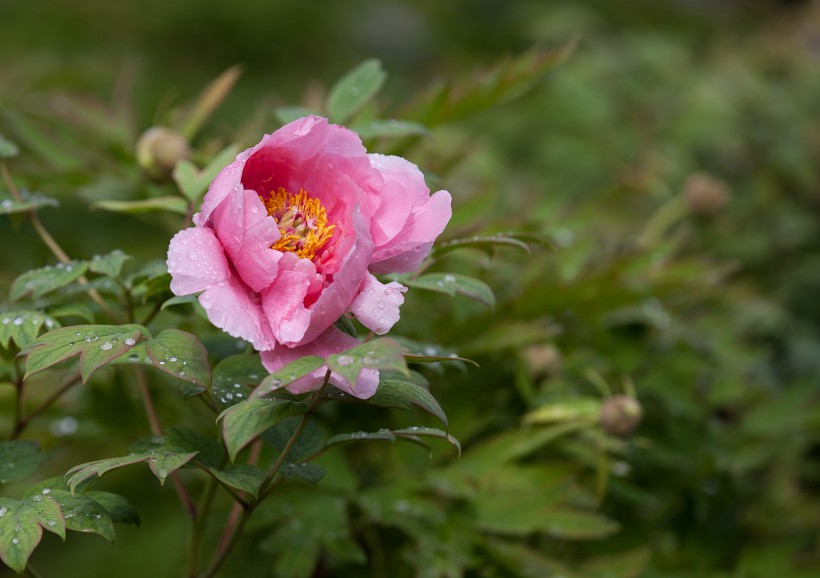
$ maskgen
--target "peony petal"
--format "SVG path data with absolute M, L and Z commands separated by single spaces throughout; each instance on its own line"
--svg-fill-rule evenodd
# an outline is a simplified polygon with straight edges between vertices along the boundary
M 333 326 L 315 339 L 305 345 L 293 348 L 279 347 L 272 351 L 262 351 L 261 356 L 263 364 L 269 372 L 274 372 L 285 365 L 302 357 L 314 355 L 325 358 L 331 355 L 345 351 L 361 343 L 358 340 L 340 331 Z M 379 378 L 379 370 L 363 369 L 355 385 L 351 385 L 347 380 L 335 373 L 332 373 L 329 382 L 340 389 L 360 399 L 366 399 L 372 397 L 378 388 Z M 302 393 L 319 389 L 323 382 L 328 368 L 325 366 L 286 387 L 293 393 Z
M 279 343 L 298 343 L 303 337 L 311 320 L 310 312 L 304 307 L 304 302 L 311 289 L 321 282 L 321 277 L 317 275 L 315 266 L 309 259 L 301 259 L 292 253 L 285 253 L 281 258 L 278 276 L 273 284 L 262 293 L 262 306 L 275 338 Z
M 255 191 L 238 188 L 230 192 L 212 212 L 212 225 L 221 244 L 242 280 L 254 291 L 259 292 L 269 286 L 277 276 L 278 262 L 282 254 L 269 248 L 274 243 L 281 238 L 281 234 L 274 218 L 269 216 L 265 207 Z
M 262 308 L 258 301 L 258 296 L 247 287 L 238 278 L 233 278 L 229 281 L 219 283 L 210 287 L 199 297 L 199 301 L 205 310 L 210 321 L 217 327 L 221 328 L 232 336 L 243 339 L 251 343 L 255 349 L 262 351 L 274 349 L 275 341 L 264 315 Z
M 172 278 L 170 285 L 172 292 L 177 295 L 185 295 L 201 291 L 220 282 L 224 282 L 231 278 L 230 269 L 218 240 L 210 229 L 199 227 L 193 227 L 178 232 L 171 240 L 168 251 L 167 266 Z
M 213 211 L 240 183 L 241 175 L 247 153 L 252 149 L 239 154 L 236 160 L 221 170 L 209 187 L 204 198 L 200 211 L 193 218 L 194 223 L 199 226 L 205 226 Z
M 380 282 L 372 275 L 368 273 L 358 294 L 351 305 L 350 310 L 362 324 L 379 335 L 386 334 L 399 319 L 399 309 L 404 301 L 404 294 L 408 289 L 397 282 L 391 282 L 385 285 Z

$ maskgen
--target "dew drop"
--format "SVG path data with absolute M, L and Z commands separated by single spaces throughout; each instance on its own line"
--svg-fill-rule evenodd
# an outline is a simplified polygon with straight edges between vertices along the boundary
M 16 545 L 19 544 L 19 540 L 17 538 L 13 538 L 12 541 L 12 543 Z
M 177 358 L 172 356 L 173 357 L 170 357 L 168 361 L 172 362 L 176 362 L 177 360 Z
M 134 339 L 130 338 L 126 338 L 124 341 L 125 345 L 130 346 L 131 346 L 135 345 L 136 341 Z
M 8 510 L 8 508 L 6 507 L 0 507 L 0 518 L 1 518 L 5 515 Z
M 385 303 L 383 301 L 379 301 L 377 304 L 378 308 L 380 309 L 384 309 L 385 307 Z
M 199 257 L 199 256 L 196 250 L 189 250 L 186 254 L 187 258 L 191 261 L 197 261 Z
M 48 519 L 47 524 L 50 527 L 54 527 L 56 524 L 57 523 L 53 520 L 49 520 Z
M 349 366 L 354 362 L 354 359 L 350 356 L 346 355 L 342 355 L 337 358 L 337 363 L 340 365 L 344 367 Z
M 103 351 L 108 351 L 112 349 L 113 347 L 113 343 L 107 341 L 105 342 L 99 346 L 99 349 Z
M 24 320 L 21 316 L 17 316 L 14 320 L 13 323 L 15 326 L 21 326 Z

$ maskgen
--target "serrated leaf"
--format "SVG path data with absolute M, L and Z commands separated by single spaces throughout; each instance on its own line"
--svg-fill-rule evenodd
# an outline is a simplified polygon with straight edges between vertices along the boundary
M 23 571 L 31 554 L 41 540 L 43 529 L 52 532 L 65 539 L 65 522 L 60 507 L 55 500 L 48 496 L 39 495 L 21 500 L 16 500 L 8 498 L 0 498 L 0 560 L 18 573 Z
M 29 440 L 11 441 L 0 442 L 0 483 L 5 483 L 23 480 L 36 471 L 41 464 L 46 460 L 46 456 L 40 452 L 39 443 Z
M 438 418 L 448 427 L 448 421 L 445 413 L 433 395 L 423 387 L 412 382 L 404 380 L 390 379 L 380 381 L 378 388 L 374 396 L 364 402 L 366 403 L 382 407 L 410 409 L 414 406 L 418 407 L 430 413 Z
M 0 345 L 8 350 L 9 344 L 12 340 L 22 350 L 35 340 L 44 323 L 48 329 L 59 328 L 60 324 L 52 317 L 38 311 L 28 310 L 13 310 L 0 315 Z
M 60 505 L 65 522 L 65 529 L 87 533 L 95 533 L 112 542 L 115 538 L 115 532 L 111 518 L 105 508 L 95 500 L 85 495 L 75 495 L 68 491 L 57 489 L 48 494 Z
M 327 358 L 327 366 L 334 372 L 342 376 L 351 384 L 355 384 L 362 369 L 368 368 L 373 369 L 396 371 L 405 375 L 409 375 L 404 356 L 406 352 L 405 348 L 397 342 L 389 338 L 380 338 L 354 347 L 341 353 L 332 355 Z
M 111 520 L 116 523 L 124 523 L 140 527 L 140 520 L 137 510 L 122 496 L 114 493 L 101 491 L 89 491 L 82 494 L 92 499 L 102 506 L 108 514 Z
M 392 120 L 375 120 L 361 124 L 355 124 L 349 127 L 363 139 L 374 138 L 400 138 L 412 136 L 425 136 L 430 134 L 430 131 L 423 125 L 417 122 L 391 119 Z
M 223 453 L 221 445 L 214 440 L 190 428 L 174 426 L 168 429 L 164 436 L 163 444 L 174 447 L 187 452 L 197 452 L 197 456 L 196 461 L 208 467 L 219 467 L 222 461 Z
M 274 110 L 274 117 L 283 125 L 312 114 L 317 114 L 313 111 L 301 106 L 283 106 L 285 107 L 280 107 Z
M 118 277 L 121 271 L 123 264 L 132 257 L 119 250 L 115 250 L 110 253 L 105 255 L 95 255 L 91 260 L 89 264 L 89 270 L 93 272 L 111 277 Z
M 178 160 L 173 172 L 173 178 L 183 195 L 194 205 L 198 205 L 211 183 L 223 168 L 234 160 L 238 152 L 238 146 L 232 144 L 216 154 L 204 169 L 200 170 L 188 160 Z
M 250 396 L 253 399 L 258 399 L 284 387 L 313 372 L 325 365 L 325 360 L 317 356 L 305 356 L 294 361 L 284 366 L 275 372 L 265 377 L 259 385 L 253 391 Z
M 182 215 L 188 214 L 188 203 L 184 199 L 177 196 L 163 196 L 133 201 L 109 200 L 96 201 L 90 205 L 90 209 L 100 209 L 111 212 L 131 214 L 136 214 L 153 211 L 166 211 Z
M 178 378 L 198 385 L 211 386 L 211 369 L 207 357 L 207 351 L 205 347 L 197 337 L 187 332 L 176 329 L 167 329 L 145 342 L 145 351 L 157 368 Z
M 30 193 L 26 191 L 20 191 L 21 200 L 7 195 L 0 195 L 0 214 L 11 214 L 22 213 L 48 206 L 55 207 L 60 206 L 56 199 L 37 193 Z
M 61 263 L 55 266 L 50 266 L 26 272 L 15 279 L 9 290 L 9 299 L 14 302 L 29 293 L 34 300 L 45 294 L 70 284 L 80 278 L 87 271 L 88 263 L 84 261 L 74 261 L 67 264 Z
M 125 353 L 135 345 L 141 336 L 148 332 L 144 327 L 132 324 L 119 326 L 107 325 L 82 325 L 53 330 L 41 336 L 20 353 L 27 354 L 25 378 L 33 374 L 79 354 L 81 378 L 84 383 L 99 368 Z
M 106 473 L 118 468 L 142 462 L 148 463 L 149 468 L 163 485 L 166 477 L 195 457 L 197 452 L 186 453 L 170 446 L 158 446 L 154 449 L 133 453 L 127 456 L 94 461 L 76 466 L 67 472 L 68 479 L 67 484 L 71 492 L 75 492 L 76 488 L 84 482 L 100 477 Z
M 454 296 L 458 294 L 482 302 L 492 309 L 495 307 L 495 298 L 492 290 L 488 285 L 481 281 L 465 275 L 448 273 L 427 273 L 415 279 L 402 277 L 401 282 L 407 286 L 439 292 Z
M 262 364 L 258 353 L 252 354 L 240 354 L 227 357 L 218 363 L 213 372 L 213 382 L 211 390 L 212 398 L 217 408 L 221 411 L 251 397 L 254 388 L 258 386 L 263 377 L 268 373 Z
M 266 430 L 273 426 L 286 417 L 302 414 L 310 408 L 310 403 L 302 401 L 258 399 L 254 400 L 246 400 L 223 411 L 217 419 L 222 421 L 222 428 L 223 438 L 231 460 L 234 461 L 238 453 L 248 444 Z
M 381 88 L 387 76 L 383 69 L 380 61 L 376 59 L 368 59 L 342 77 L 331 89 L 328 96 L 327 107 L 331 121 L 338 123 L 343 123 L 361 109 Z
M 499 233 L 499 234 L 487 236 L 476 236 L 468 238 L 453 239 L 435 246 L 433 251 L 436 256 L 442 255 L 454 250 L 464 248 L 478 248 L 492 255 L 492 249 L 498 246 L 516 248 L 531 254 L 530 246 L 523 241 L 510 235 Z
M 258 499 L 258 493 L 266 475 L 258 467 L 248 464 L 236 464 L 221 470 L 214 468 L 209 468 L 210 473 L 224 484 L 231 487 L 251 494 Z
M 8 159 L 16 157 L 19 153 L 19 148 L 17 144 L 10 140 L 4 137 L 4 135 L 0 134 L 0 159 Z

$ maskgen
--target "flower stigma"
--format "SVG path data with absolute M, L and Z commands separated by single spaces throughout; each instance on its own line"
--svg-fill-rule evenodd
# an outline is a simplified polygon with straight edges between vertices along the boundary
M 291 194 L 280 186 L 276 191 L 272 191 L 267 200 L 260 195 L 268 213 L 276 220 L 281 236 L 277 242 L 271 245 L 271 249 L 283 252 L 293 252 L 300 258 L 314 260 L 318 253 L 332 236 L 335 226 L 328 224 L 326 210 L 320 200 L 312 197 L 301 188 L 297 194 Z

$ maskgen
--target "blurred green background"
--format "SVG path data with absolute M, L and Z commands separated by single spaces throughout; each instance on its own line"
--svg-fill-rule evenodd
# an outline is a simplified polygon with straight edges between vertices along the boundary
M 183 218 L 165 213 L 122 214 L 88 209 L 95 200 L 147 198 L 174 193 L 174 184 L 152 182 L 142 175 L 133 155 L 137 137 L 151 125 L 170 125 L 213 78 L 235 63 L 243 67 L 240 79 L 193 140 L 194 160 L 202 164 L 229 143 L 250 146 L 280 125 L 273 111 L 286 104 L 318 109 L 333 82 L 365 58 L 379 58 L 389 74 L 385 89 L 362 116 L 417 120 L 431 127 L 429 138 L 368 139 L 369 150 L 404 154 L 424 169 L 433 185 L 454 194 L 454 218 L 444 238 L 512 230 L 547 238 L 531 253 L 501 248 L 491 256 L 466 251 L 442 257 L 435 269 L 477 275 L 495 289 L 498 301 L 494 313 L 473 302 L 412 290 L 394 332 L 476 360 L 482 367 L 423 369 L 465 449 L 460 461 L 442 444 L 431 461 L 416 447 L 357 446 L 322 463 L 329 473 L 315 491 L 294 482 L 261 515 L 223 576 L 621 578 L 807 578 L 820 575 L 820 45 L 820 3 L 759 1 L 410 1 L 290 2 L 0 0 L 0 132 L 21 145 L 21 156 L 10 165 L 18 185 L 57 197 L 61 208 L 42 210 L 42 219 L 71 256 L 82 258 L 120 248 L 142 261 L 160 258 Z M 100 486 L 128 495 L 143 517 L 141 529 L 121 528 L 113 547 L 94 536 L 71 536 L 65 546 L 49 535 L 32 559 L 44 576 L 109 576 L 182 576 L 186 522 L 172 492 L 142 472 L 112 474 Z M 109 368 L 34 424 L 30 432 L 53 456 L 38 476 L 58 475 L 79 462 L 119 454 L 147 430 L 130 376 Z M 568 60 L 545 73 L 536 66 L 509 90 L 454 111 L 428 100 L 430 86 L 449 81 L 465 94 L 478 93 L 506 68 L 492 68 L 504 57 L 565 46 L 578 41 Z M 54 261 L 27 223 L 1 216 L 0 288 L 4 292 L 19 273 Z M 420 415 L 341 406 L 324 414 L 316 426 L 332 433 L 426 421 Z M 612 394 L 636 395 L 645 417 L 631 438 L 612 435 L 597 422 L 602 400 Z M 156 374 L 164 420 L 209 430 L 211 418 L 180 398 L 173 382 Z M 179 312 L 161 320 L 207 336 L 215 360 L 228 346 L 199 321 Z M 0 387 L 1 427 L 10 419 L 5 387 Z M 66 435 L 65 418 L 79 419 Z

